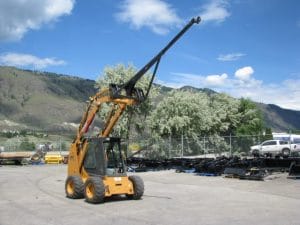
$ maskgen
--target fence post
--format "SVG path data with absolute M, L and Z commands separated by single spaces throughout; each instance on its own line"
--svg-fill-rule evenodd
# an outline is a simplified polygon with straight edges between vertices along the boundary
M 290 149 L 292 149 L 291 146 L 291 129 L 289 129 L 289 143 L 290 147 L 289 145 Z
M 61 141 L 61 137 L 59 137 L 59 145 L 60 155 L 62 151 Z
M 204 153 L 206 156 L 206 150 L 205 141 L 205 137 L 204 135 L 203 139 Z
M 181 140 L 181 148 L 182 146 L 181 153 L 181 157 L 183 157 L 183 133 L 182 131 Z
M 231 140 L 232 137 L 230 132 L 230 156 L 232 156 L 232 138 Z
M 170 158 L 171 147 L 171 143 L 172 139 L 170 134 L 169 136 L 169 144 L 168 157 L 170 160 L 171 156 Z
M 147 138 L 145 142 L 146 144 L 146 149 L 144 155 L 144 156 L 148 156 L 147 155 L 149 151 L 150 139 L 149 137 L 148 140 Z

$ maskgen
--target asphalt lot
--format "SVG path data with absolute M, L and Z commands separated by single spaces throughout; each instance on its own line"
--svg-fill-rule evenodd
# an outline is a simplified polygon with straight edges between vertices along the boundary
M 145 183 L 145 193 L 142 200 L 128 200 L 124 197 L 115 197 L 99 205 L 88 204 L 82 199 L 76 200 L 66 199 L 64 191 L 64 183 L 67 167 L 63 165 L 42 165 L 38 166 L 0 166 L 0 225 L 68 225 L 109 224 L 120 225 L 163 224 L 167 225 L 194 224 L 205 225 L 228 224 L 259 225 L 263 224 L 274 225 L 300 225 L 300 180 L 291 180 L 286 178 L 286 174 L 273 175 L 268 181 L 250 181 L 231 179 L 220 177 L 202 177 L 191 174 L 176 173 L 172 170 L 156 172 L 139 173 Z

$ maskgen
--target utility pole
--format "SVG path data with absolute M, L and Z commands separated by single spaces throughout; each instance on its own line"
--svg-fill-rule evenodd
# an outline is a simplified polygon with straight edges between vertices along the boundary
M 181 148 L 182 146 L 181 153 L 181 157 L 183 157 L 183 132 L 182 130 L 181 141 Z

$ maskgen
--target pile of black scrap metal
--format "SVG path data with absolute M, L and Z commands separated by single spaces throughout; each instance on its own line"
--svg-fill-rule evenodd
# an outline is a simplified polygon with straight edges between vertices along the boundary
M 295 175 L 300 176 L 300 158 L 247 158 L 233 157 L 229 158 L 225 157 L 221 157 L 214 160 L 205 160 L 200 163 L 196 166 L 196 172 L 202 175 L 209 175 L 207 176 L 216 175 L 220 175 L 224 174 L 225 177 L 230 178 L 235 178 L 251 180 L 264 180 L 265 177 L 275 172 L 287 172 L 293 170 Z M 291 165 L 296 165 L 292 167 Z
M 142 172 L 149 171 L 164 170 L 175 169 L 177 173 L 178 172 L 185 172 L 190 170 L 194 170 L 196 164 L 197 164 L 203 159 L 191 158 L 175 158 L 159 160 L 155 159 L 150 159 L 134 157 L 131 157 L 127 159 L 127 166 L 129 171 L 134 172 Z
M 195 165 L 195 172 L 199 174 L 200 175 L 204 175 L 208 176 L 215 175 L 220 175 L 223 173 L 224 169 L 228 162 L 228 158 L 224 157 L 219 157 L 221 158 L 213 159 L 209 158 L 207 159 L 203 159 L 199 164 Z
M 129 172 L 143 172 L 157 170 L 159 170 L 166 169 L 162 166 L 164 165 L 163 161 L 159 160 L 157 160 L 147 159 L 143 158 L 132 157 L 127 159 L 127 167 Z
M 295 161 L 293 162 L 292 162 L 289 169 L 289 173 L 288 178 L 296 179 L 300 179 L 300 162 Z
M 243 169 L 243 172 L 239 174 L 236 178 L 247 180 L 258 180 L 263 181 L 265 177 L 271 174 L 267 169 L 262 168 L 252 167 L 253 168 Z M 225 174 L 225 177 L 231 177 L 229 176 L 231 175 L 223 173 Z
M 290 172 L 290 177 L 295 177 L 300 178 L 300 158 L 251 158 L 229 157 L 222 156 L 218 158 L 176 158 L 160 160 L 140 158 L 131 157 L 127 159 L 128 170 L 132 172 L 142 172 L 159 170 L 174 169 L 178 172 L 193 173 L 204 176 L 218 176 L 223 175 L 227 177 L 251 180 L 264 180 L 265 177 L 274 172 Z

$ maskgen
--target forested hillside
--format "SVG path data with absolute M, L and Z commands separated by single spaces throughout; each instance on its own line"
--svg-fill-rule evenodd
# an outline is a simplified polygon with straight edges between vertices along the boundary
M 60 75 L 44 72 L 36 72 L 18 69 L 11 67 L 0 67 L 0 113 L 1 127 L 7 127 L 12 126 L 16 128 L 21 128 L 49 130 L 63 129 L 69 127 L 68 123 L 78 122 L 84 109 L 84 104 L 90 95 L 94 94 L 96 90 L 94 86 L 95 82 L 90 80 L 85 80 L 80 78 Z
M 300 111 L 291 110 L 287 109 L 284 109 L 276 105 L 272 104 L 265 104 L 257 103 L 258 106 L 261 110 L 264 116 L 265 125 L 266 124 L 274 130 L 277 131 L 300 130 Z
M 39 72 L 19 69 L 12 67 L 0 67 L 0 128 L 5 129 L 35 129 L 52 131 L 74 129 L 79 121 L 85 108 L 85 104 L 89 96 L 93 95 L 97 90 L 95 81 L 71 76 L 61 75 L 45 72 Z M 286 131 L 289 129 L 300 129 L 300 112 L 291 110 L 283 109 L 275 105 L 257 104 L 262 112 L 265 127 L 270 127 L 275 131 Z M 175 95 L 173 89 L 159 85 L 155 85 L 155 90 L 159 92 L 153 99 L 151 110 L 153 110 L 157 107 L 162 107 L 163 101 Z M 222 96 L 210 89 L 200 89 L 192 87 L 183 87 L 177 91 L 199 93 L 199 97 L 204 101 L 207 97 L 213 104 L 213 100 Z M 204 110 L 206 106 L 202 104 L 199 98 L 198 106 Z M 154 117 L 156 113 L 147 108 L 151 115 L 147 115 Z M 227 96 L 227 101 L 232 102 L 237 101 Z M 215 115 L 215 120 L 220 119 L 222 114 Z M 202 123 L 208 123 L 205 118 L 201 118 Z M 229 109 L 221 108 L 228 111 L 233 109 L 229 104 Z M 180 126 L 180 121 L 175 122 L 176 126 Z M 173 109 L 178 108 L 174 102 Z M 216 113 L 221 110 L 212 110 Z

